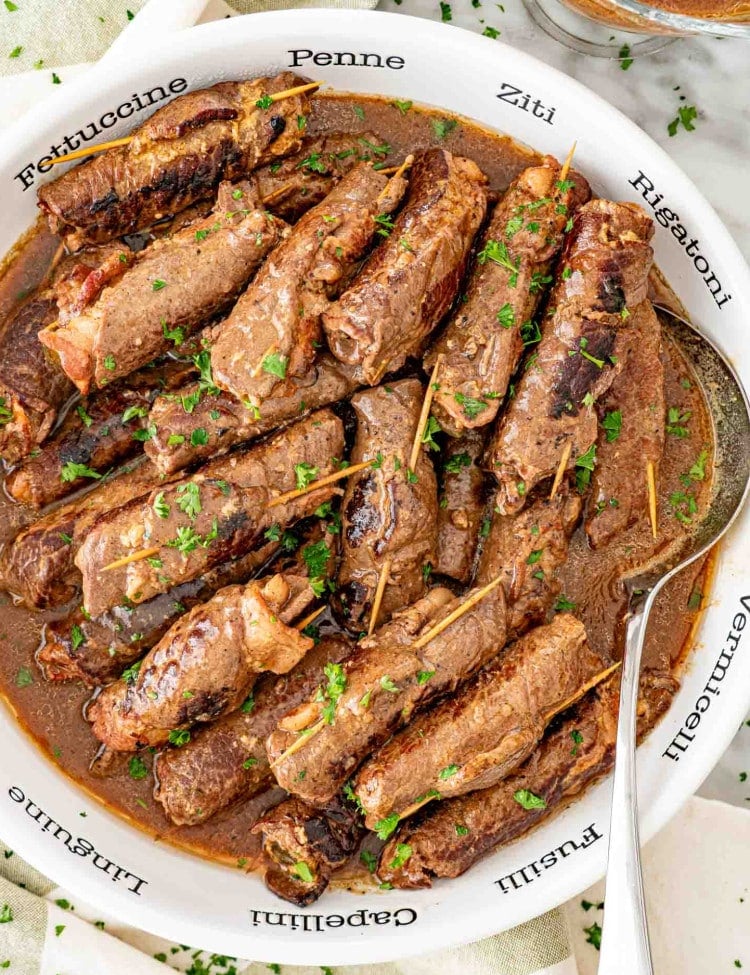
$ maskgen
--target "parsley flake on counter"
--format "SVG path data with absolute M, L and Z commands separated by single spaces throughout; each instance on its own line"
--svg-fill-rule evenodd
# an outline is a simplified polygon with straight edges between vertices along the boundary
M 536 795 L 532 792 L 526 789 L 519 789 L 514 794 L 513 799 L 526 810 L 539 809 L 546 809 L 546 803 L 544 799 Z
M 12 909 L 8 903 L 4 903 L 0 911 L 0 924 L 8 923 L 13 921 L 13 913 Z
M 584 933 L 587 935 L 586 942 L 592 944 L 599 951 L 601 946 L 602 928 L 598 923 L 594 922 L 589 928 L 584 928 Z
M 694 131 L 696 126 L 692 123 L 697 119 L 697 109 L 693 106 L 680 106 L 676 117 L 668 124 L 667 129 L 669 136 L 672 137 L 676 135 L 680 124 L 688 132 Z
M 633 59 L 631 56 L 631 50 L 629 44 L 623 44 L 619 50 L 618 55 L 620 62 L 620 68 L 624 71 L 628 70 L 633 63 Z
M 492 39 L 497 39 L 501 34 L 500 30 L 488 25 L 484 29 L 481 34 Z
M 441 21 L 445 23 L 452 21 L 452 11 L 450 3 L 444 2 L 444 0 L 440 0 L 439 4 L 441 13 Z

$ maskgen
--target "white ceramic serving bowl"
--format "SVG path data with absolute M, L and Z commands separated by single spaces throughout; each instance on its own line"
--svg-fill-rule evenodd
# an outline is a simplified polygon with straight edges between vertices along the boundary
M 345 11 L 307 10 L 269 13 L 221 21 L 187 31 L 90 74 L 61 89 L 4 137 L 0 146 L 0 184 L 3 198 L 0 253 L 5 252 L 35 219 L 35 186 L 26 190 L 18 174 L 49 151 L 49 145 L 132 100 L 132 96 L 183 77 L 190 89 L 292 67 L 341 89 L 409 98 L 468 116 L 562 158 L 576 139 L 576 164 L 603 196 L 657 206 L 656 259 L 690 313 L 727 353 L 750 388 L 746 309 L 750 306 L 750 272 L 724 226 L 695 186 L 641 130 L 583 86 L 526 54 L 465 31 L 399 15 Z M 326 893 L 318 904 L 300 910 L 273 897 L 258 877 L 210 863 L 152 840 L 91 800 L 46 760 L 1 705 L 2 763 L 0 770 L 0 837 L 18 853 L 81 898 L 129 923 L 183 943 L 257 960 L 324 965 L 387 960 L 478 939 L 527 920 L 573 896 L 604 873 L 609 785 L 602 783 L 535 833 L 486 859 L 461 878 L 418 892 Z M 661 828 L 706 776 L 729 742 L 750 702 L 750 635 L 742 632 L 750 614 L 750 570 L 741 543 L 750 519 L 746 509 L 721 550 L 711 598 L 680 690 L 670 711 L 639 752 L 639 778 L 645 839 Z M 105 139 L 123 135 L 147 113 L 141 111 L 109 128 Z

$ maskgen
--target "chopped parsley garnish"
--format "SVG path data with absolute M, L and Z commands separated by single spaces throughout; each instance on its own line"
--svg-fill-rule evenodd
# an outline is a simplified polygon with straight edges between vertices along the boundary
M 320 583 L 324 582 L 327 566 L 331 555 L 331 551 L 324 540 L 320 541 L 306 545 L 302 552 L 302 557 L 306 565 L 311 586 L 315 580 Z
M 301 880 L 306 883 L 314 883 L 314 878 L 312 872 L 308 864 L 303 861 L 299 861 L 292 866 L 291 871 L 293 873 Z
M 552 275 L 545 275 L 540 272 L 533 272 L 529 288 L 529 293 L 534 294 L 539 293 L 545 285 L 550 283 L 552 280 Z
M 394 693 L 398 693 L 400 689 L 389 675 L 384 675 L 380 680 L 380 684 L 383 689 L 389 692 Z
M 394 223 L 390 214 L 380 214 L 374 217 L 374 221 L 377 226 L 376 233 L 381 236 L 385 237 L 389 236 L 394 227 Z
M 34 683 L 32 672 L 26 667 L 21 667 L 17 672 L 14 681 L 17 687 L 21 688 L 29 686 Z
M 455 401 L 460 405 L 465 416 L 469 419 L 475 419 L 479 413 L 485 410 L 488 405 L 484 400 L 473 398 L 458 392 L 454 394 Z
M 417 677 L 417 682 L 420 686 L 426 683 L 435 675 L 436 671 L 432 670 L 433 671 L 422 671 L 418 672 Z
M 694 496 L 685 492 L 677 491 L 669 495 L 668 502 L 676 519 L 683 525 L 688 525 L 692 523 L 693 516 L 698 510 L 697 502 Z
M 688 477 L 694 481 L 701 481 L 705 480 L 706 474 L 706 464 L 708 457 L 708 453 L 707 449 L 703 449 L 694 463 L 688 471 Z
M 83 406 L 79 404 L 76 408 L 76 412 L 78 416 L 86 428 L 88 428 L 92 425 L 93 421 L 92 417 L 88 414 L 86 410 Z M 4 403 L 4 399 L 2 402 Z
M 431 126 L 436 137 L 440 140 L 444 139 L 457 127 L 458 123 L 456 119 L 446 118 L 431 118 L 430 120 Z
M 444 466 L 444 471 L 447 473 L 459 473 L 462 468 L 471 466 L 471 459 L 468 453 L 463 452 L 452 455 L 446 462 Z
M 382 143 L 381 145 L 377 145 L 362 137 L 357 140 L 367 148 L 371 150 L 377 156 L 385 157 L 391 152 L 391 146 L 387 143 Z
M 101 479 L 102 475 L 100 473 L 85 465 L 70 461 L 62 465 L 60 478 L 64 483 L 71 482 L 80 477 L 85 477 L 95 479 Z
M 377 857 L 371 852 L 367 850 L 360 851 L 360 860 L 370 873 L 374 873 L 377 867 Z
M 520 333 L 524 347 L 536 344 L 540 341 L 542 336 L 540 327 L 538 323 L 532 320 L 528 320 L 521 325 Z
M 395 856 L 389 865 L 389 869 L 397 869 L 403 866 L 410 858 L 413 852 L 412 848 L 410 845 L 403 843 L 397 843 L 395 849 Z
M 128 765 L 129 776 L 136 781 L 141 780 L 148 775 L 148 768 L 139 756 L 135 755 L 130 758 Z
M 573 611 L 576 607 L 576 603 L 567 598 L 563 593 L 558 598 L 553 609 L 557 612 L 566 612 Z
M 481 34 L 492 39 L 496 39 L 500 36 L 501 32 L 500 30 L 488 25 L 484 29 Z
M 570 736 L 574 744 L 571 750 L 571 755 L 575 757 L 578 752 L 578 745 L 582 743 L 584 739 L 582 734 L 575 728 L 574 730 L 570 732 Z
M 458 823 L 454 825 L 455 832 L 457 836 L 463 836 L 468 835 L 470 831 L 465 825 Z
M 302 462 L 294 465 L 294 469 L 296 481 L 296 488 L 300 490 L 304 489 L 315 480 L 319 472 L 319 468 L 306 462 Z
M 442 428 L 439 422 L 434 416 L 430 415 L 428 418 L 422 433 L 421 442 L 427 445 L 429 450 L 439 451 L 439 446 L 434 439 L 434 435 L 442 432 Z
M 399 814 L 394 812 L 390 815 L 382 819 L 376 823 L 374 829 L 379 839 L 383 840 L 387 840 L 397 827 L 399 820 Z
M 399 110 L 402 115 L 407 114 L 412 107 L 414 103 L 410 100 L 394 100 L 391 104 Z
M 204 427 L 196 427 L 191 433 L 190 442 L 193 447 L 204 446 L 208 444 L 209 440 L 209 436 Z
M 152 283 L 152 291 L 158 291 L 164 289 L 166 286 L 166 281 L 156 278 Z
M 157 431 L 156 425 L 152 423 L 145 427 L 134 431 L 131 436 L 134 440 L 141 442 L 146 442 L 152 439 L 156 435 Z
M 170 434 L 167 440 L 167 447 L 175 446 L 183 444 L 185 441 L 185 436 L 180 434 Z
M 442 780 L 446 780 L 452 777 L 459 772 L 460 766 L 455 764 L 451 764 L 440 770 L 438 777 Z
M 686 425 L 689 421 L 692 415 L 692 411 L 683 411 L 678 407 L 670 407 L 668 410 L 666 432 L 671 435 L 683 439 L 691 435 Z
M 594 443 L 589 447 L 587 451 L 578 457 L 575 462 L 576 472 L 576 486 L 579 493 L 583 493 L 589 485 L 596 462 L 596 444 Z
M 508 329 L 515 325 L 515 315 L 512 306 L 506 302 L 498 312 L 496 317 L 498 322 L 503 328 Z
M 631 50 L 629 44 L 623 44 L 619 50 L 618 55 L 620 62 L 620 68 L 624 71 L 628 70 L 633 63 L 633 59 L 631 56 Z
M 74 624 L 71 629 L 71 646 L 74 651 L 86 642 L 84 633 L 78 624 Z
M 182 747 L 190 741 L 191 735 L 189 729 L 174 729 L 169 732 L 168 739 L 169 743 L 177 747 Z
M 122 680 L 129 686 L 134 684 L 138 676 L 141 665 L 141 661 L 138 661 L 124 670 L 121 676 Z
M 184 328 L 179 326 L 172 328 L 169 327 L 165 319 L 162 319 L 161 322 L 163 335 L 165 339 L 173 342 L 175 346 L 181 345 L 185 340 L 186 334 Z
M 274 103 L 273 99 L 270 95 L 265 94 L 256 100 L 255 105 L 258 108 L 262 110 L 266 110 L 270 108 Z
M 617 440 L 621 434 L 622 422 L 622 414 L 620 410 L 615 410 L 606 413 L 602 421 L 602 427 L 606 433 L 606 442 L 613 442 Z
M 157 494 L 154 500 L 153 509 L 159 518 L 166 519 L 170 513 L 170 505 L 166 502 L 164 492 L 162 491 Z
M 252 713 L 255 706 L 255 701 L 254 696 L 251 692 L 240 707 L 241 712 L 247 714 Z
M 530 552 L 526 560 L 526 564 L 531 565 L 536 564 L 541 559 L 544 549 L 537 549 Z
M 526 789 L 518 789 L 513 796 L 514 800 L 526 810 L 539 809 L 546 809 L 546 804 L 545 800 Z
M 178 486 L 176 493 L 176 504 L 193 522 L 202 509 L 200 497 L 200 489 L 198 485 L 192 482 L 187 482 Z
M 352 109 L 355 115 L 361 120 L 365 120 L 365 113 L 363 108 L 358 105 L 353 105 Z
M 193 357 L 193 362 L 200 374 L 199 379 L 200 390 L 210 395 L 217 395 L 219 391 L 218 387 L 214 384 L 212 376 L 210 352 L 204 350 Z
M 328 682 L 325 687 L 319 688 L 315 699 L 320 702 L 325 702 L 321 714 L 323 720 L 330 725 L 335 724 L 335 711 L 337 703 L 347 686 L 347 679 L 341 664 L 329 662 L 325 665 L 324 672 Z
M 242 767 L 244 770 L 248 770 L 258 764 L 258 759 L 253 757 L 249 757 L 243 762 Z
M 143 406 L 132 405 L 123 412 L 121 420 L 123 424 L 126 423 L 135 418 L 142 418 L 148 414 L 148 409 Z
M 507 246 L 504 241 L 488 240 L 482 251 L 477 255 L 477 259 L 480 264 L 484 264 L 489 260 L 503 267 L 510 272 L 508 283 L 510 287 L 515 287 L 518 279 L 518 270 L 520 266 L 520 258 L 512 260 L 508 251 Z

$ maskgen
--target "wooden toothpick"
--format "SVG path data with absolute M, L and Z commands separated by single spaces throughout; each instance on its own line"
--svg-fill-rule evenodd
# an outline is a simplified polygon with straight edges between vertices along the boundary
M 554 500 L 565 473 L 572 449 L 572 442 L 569 441 L 564 448 L 555 476 L 549 496 L 549 500 Z
M 653 462 L 649 460 L 646 464 L 646 475 L 648 496 L 649 515 L 653 539 L 656 539 L 658 534 L 657 511 L 657 499 L 655 477 L 655 470 Z
M 441 352 L 436 358 L 435 364 L 430 378 L 420 414 L 416 433 L 409 460 L 409 470 L 415 472 L 426 426 L 428 421 L 431 407 L 435 392 L 437 376 L 443 360 L 443 355 Z
M 372 466 L 372 461 L 367 461 L 352 465 L 312 482 L 303 488 L 296 489 L 288 491 L 270 500 L 267 505 L 268 509 L 285 503 L 289 501 L 305 495 L 330 484 L 346 478 L 364 469 Z
M 376 627 L 384 593 L 388 580 L 392 566 L 393 558 L 387 558 L 383 564 L 379 576 L 369 620 L 368 631 L 368 636 L 371 636 Z
M 153 546 L 120 558 L 104 566 L 102 572 L 113 570 L 138 561 L 157 555 L 161 548 L 160 546 Z
M 479 602 L 502 582 L 505 577 L 502 573 L 482 588 L 477 590 L 467 599 L 447 616 L 415 641 L 411 645 L 413 649 L 421 649 Z

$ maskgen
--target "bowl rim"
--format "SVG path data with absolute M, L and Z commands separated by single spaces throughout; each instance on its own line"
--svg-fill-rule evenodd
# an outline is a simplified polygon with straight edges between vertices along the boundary
M 669 28 L 671 32 L 679 32 L 685 35 L 698 34 L 725 37 L 750 38 L 750 21 L 715 20 L 692 16 L 644 3 L 639 0 L 605 0 L 605 4 L 611 4 L 612 6 L 636 15 L 643 20 L 663 28 Z
M 458 45 L 468 58 L 476 51 L 478 62 L 487 63 L 489 57 L 512 65 L 550 87 L 559 85 L 623 131 L 651 158 L 657 158 L 693 203 L 705 235 L 711 238 L 736 276 L 735 292 L 750 296 L 750 272 L 728 230 L 694 184 L 652 139 L 610 104 L 582 84 L 527 53 L 463 29 L 410 16 L 380 11 L 342 10 L 280 10 L 201 25 L 175 37 L 168 48 L 147 48 L 119 64 L 119 77 L 105 80 L 106 91 L 119 92 L 157 57 L 165 64 L 179 63 L 210 48 L 217 59 L 222 44 L 279 37 L 291 26 L 294 34 L 324 40 L 328 31 L 387 42 L 397 15 L 399 28 L 421 42 L 420 56 L 434 56 L 441 46 Z M 244 931 L 229 936 L 208 923 L 198 923 L 194 917 L 183 923 L 164 909 L 128 901 L 115 887 L 103 887 L 98 878 L 70 870 L 60 855 L 41 865 L 42 849 L 33 842 L 31 831 L 18 828 L 18 821 L 6 814 L 7 805 L 0 804 L 0 825 L 7 839 L 29 863 L 36 863 L 75 894 L 94 904 L 109 890 L 108 899 L 123 920 L 180 942 L 188 929 L 210 949 L 265 960 L 310 964 L 321 959 L 324 964 L 385 961 L 466 943 L 497 933 L 555 906 L 589 885 L 601 875 L 601 855 L 586 858 L 560 882 L 548 885 L 540 895 L 532 913 L 498 918 L 493 910 L 476 911 L 458 924 L 426 928 L 427 942 L 416 933 L 408 941 L 389 929 L 380 929 L 377 940 L 354 934 L 348 940 L 304 943 L 276 940 L 267 932 Z M 746 703 L 737 695 L 737 706 L 722 711 L 713 730 L 710 762 L 705 758 L 684 764 L 678 771 L 679 789 L 657 800 L 643 812 L 641 833 L 644 841 L 662 827 L 692 794 L 731 740 Z M 13 125 L 3 141 L 15 147 L 9 153 L 0 148 L 0 170 L 6 156 L 12 157 L 17 145 L 37 145 L 36 124 L 45 122 L 58 105 L 69 117 L 87 106 L 94 77 L 90 72 L 53 94 L 52 98 Z M 53 767 L 35 747 L 41 769 L 48 778 L 64 779 L 81 801 L 89 801 L 82 789 Z M 15 736 L 24 734 L 5 706 L 0 711 L 0 728 L 5 724 Z M 647 741 L 639 751 L 639 766 L 643 765 L 653 750 Z M 195 858 L 169 847 L 170 856 Z M 606 780 L 586 794 L 609 789 Z M 430 891 L 420 892 L 429 899 Z

